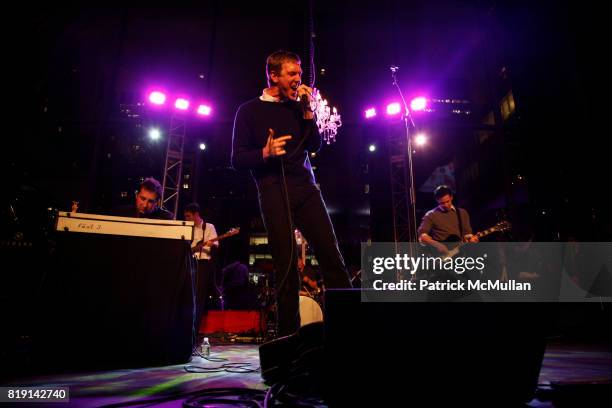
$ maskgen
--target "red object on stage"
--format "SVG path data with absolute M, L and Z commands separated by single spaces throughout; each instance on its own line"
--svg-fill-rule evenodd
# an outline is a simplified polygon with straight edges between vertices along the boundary
M 218 332 L 233 333 L 239 333 L 252 332 L 261 333 L 261 313 L 258 311 L 244 311 L 240 310 L 222 311 L 211 310 L 205 313 L 202 318 L 200 324 L 199 332 L 203 334 L 209 334 Z

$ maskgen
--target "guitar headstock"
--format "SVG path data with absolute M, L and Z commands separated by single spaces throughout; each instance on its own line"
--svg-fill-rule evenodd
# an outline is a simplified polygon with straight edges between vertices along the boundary
M 498 223 L 492 228 L 496 231 L 501 232 L 506 232 L 511 230 L 512 228 L 511 223 L 507 221 L 502 221 Z
M 511 230 L 511 224 L 507 221 L 502 221 L 487 229 L 476 234 L 479 238 L 485 237 L 493 233 L 498 232 L 505 232 Z
M 232 228 L 225 234 L 223 235 L 227 237 L 239 234 L 240 230 L 240 227 L 234 227 L 236 228 Z

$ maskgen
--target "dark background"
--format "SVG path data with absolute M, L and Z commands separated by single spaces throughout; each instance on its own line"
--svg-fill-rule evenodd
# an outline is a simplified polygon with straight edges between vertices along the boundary
M 467 100 L 461 108 L 471 114 L 423 114 L 417 117 L 417 126 L 430 135 L 429 146 L 415 153 L 415 184 L 420 187 L 436 167 L 454 162 L 458 202 L 472 213 L 474 228 L 480 230 L 503 216 L 512 218 L 517 235 L 527 237 L 536 232 L 540 240 L 557 240 L 572 236 L 584 240 L 603 240 L 610 235 L 609 216 L 605 210 L 605 104 L 604 40 L 597 9 L 585 2 L 403 1 L 355 2 L 313 2 L 316 85 L 344 117 L 336 144 L 325 146 L 313 163 L 341 243 L 351 264 L 357 263 L 358 243 L 369 239 L 392 240 L 388 164 L 384 147 L 387 135 L 402 132 L 401 124 L 380 117 L 366 125 L 362 110 L 397 99 L 388 68 L 392 64 L 400 66 L 399 79 L 406 97 L 424 94 L 431 98 Z M 11 13 L 5 29 L 5 95 L 9 95 L 5 119 L 3 173 L 6 177 L 2 213 L 11 203 L 24 224 L 45 207 L 68 209 L 72 200 L 79 200 L 83 211 L 97 212 L 130 200 L 142 177 L 162 177 L 165 140 L 149 141 L 146 131 L 155 124 L 166 130 L 170 114 L 138 106 L 149 87 L 157 85 L 212 103 L 213 117 L 188 121 L 185 175 L 190 175 L 189 188 L 182 191 L 181 205 L 198 200 L 220 232 L 240 223 L 261 231 L 254 187 L 248 175 L 234 172 L 229 166 L 233 114 L 240 103 L 259 94 L 265 85 L 264 66 L 266 56 L 276 49 L 290 49 L 304 55 L 308 3 L 280 4 L 205 1 L 189 5 L 92 5 L 23 7 Z M 511 90 L 516 108 L 507 120 L 501 118 L 500 103 Z M 435 203 L 429 193 L 418 192 L 418 217 Z M 367 149 L 370 143 L 379 143 L 379 150 L 372 155 Z M 201 141 L 207 144 L 206 152 L 196 149 Z M 491 113 L 494 121 L 481 132 Z
M 460 104 L 432 104 L 436 112 L 415 114 L 417 127 L 429 134 L 429 145 L 415 153 L 415 183 L 418 189 L 438 166 L 454 163 L 458 204 L 470 210 L 474 229 L 483 229 L 504 217 L 513 221 L 515 239 L 558 240 L 606 240 L 610 235 L 610 217 L 606 210 L 606 159 L 604 38 L 596 7 L 582 2 L 411 1 L 349 2 L 313 2 L 316 85 L 343 116 L 337 143 L 326 145 L 312 161 L 348 264 L 358 265 L 359 243 L 371 239 L 378 241 L 394 240 L 389 167 L 389 137 L 402 137 L 402 123 L 379 116 L 366 123 L 362 111 L 376 105 L 380 114 L 387 102 L 397 99 L 388 68 L 392 64 L 400 66 L 399 81 L 407 98 L 423 94 L 432 99 L 465 101 Z M 38 232 L 47 208 L 69 209 L 72 200 L 79 200 L 81 211 L 104 212 L 112 206 L 132 201 L 133 192 L 143 178 L 151 175 L 161 180 L 170 112 L 143 106 L 148 88 L 158 86 L 213 104 L 212 117 L 188 120 L 184 178 L 189 187 L 181 191 L 181 206 L 197 200 L 220 233 L 238 224 L 244 228 L 243 240 L 233 240 L 235 257 L 245 258 L 249 232 L 261 231 L 255 188 L 248 174 L 235 172 L 229 165 L 233 116 L 240 103 L 259 94 L 265 86 L 264 63 L 267 55 L 277 49 L 291 49 L 305 56 L 308 2 L 293 4 L 202 2 L 176 6 L 148 4 L 17 7 L 4 27 L 6 96 L 3 173 L 6 178 L 2 204 L 3 221 L 9 225 L 4 238 L 10 241 L 15 230 Z M 429 191 L 417 192 L 417 219 L 435 203 Z M 516 108 L 504 118 L 502 103 L 510 92 Z M 146 134 L 152 125 L 162 128 L 162 140 L 151 141 Z M 377 152 L 367 152 L 370 143 L 377 144 Z M 205 151 L 197 150 L 200 142 L 208 144 Z
M 340 112 L 343 120 L 336 143 L 325 146 L 312 161 L 348 265 L 358 269 L 360 242 L 394 240 L 389 165 L 390 138 L 402 138 L 403 125 L 380 114 L 386 103 L 397 99 L 388 66 L 400 66 L 398 78 L 407 98 L 423 94 L 432 99 L 466 102 L 432 104 L 436 112 L 414 114 L 417 127 L 429 134 L 429 145 L 415 153 L 415 186 L 420 187 L 437 167 L 454 163 L 458 205 L 469 209 L 475 230 L 483 229 L 505 217 L 514 224 L 512 239 L 608 241 L 612 233 L 608 197 L 608 82 L 606 14 L 595 2 L 547 1 L 416 1 L 382 0 L 373 2 L 319 1 L 313 3 L 316 85 Z M 151 142 L 146 133 L 154 124 L 167 132 L 171 114 L 141 105 L 151 85 L 212 103 L 212 117 L 188 120 L 184 178 L 189 187 L 181 191 L 181 206 L 197 200 L 219 233 L 241 225 L 241 239 L 228 240 L 220 267 L 236 258 L 246 261 L 250 234 L 264 231 L 251 176 L 233 171 L 229 163 L 234 112 L 241 103 L 260 94 L 265 85 L 265 57 L 277 49 L 289 49 L 304 55 L 308 2 L 289 3 L 200 1 L 181 5 L 133 4 L 13 5 L 2 23 L 4 119 L 1 198 L 3 270 L 2 298 L 5 311 L 30 307 L 48 267 L 44 262 L 51 242 L 49 209 L 70 210 L 71 200 L 79 200 L 82 212 L 104 212 L 114 205 L 132 202 L 134 190 L 145 176 L 162 177 L 166 138 Z M 430 191 L 417 192 L 417 219 L 435 204 Z M 379 117 L 366 123 L 362 111 L 377 105 Z M 511 94 L 515 108 L 505 116 L 503 104 Z M 205 152 L 197 149 L 200 142 L 208 144 Z M 372 154 L 367 149 L 371 143 L 379 148 Z M 575 313 L 572 325 L 585 317 Z

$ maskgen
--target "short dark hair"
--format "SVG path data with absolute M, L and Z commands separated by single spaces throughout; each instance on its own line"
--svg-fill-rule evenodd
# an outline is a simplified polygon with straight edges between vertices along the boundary
M 144 180 L 140 185 L 138 191 L 139 192 L 144 189 L 148 191 L 155 192 L 157 196 L 157 199 L 160 199 L 162 195 L 162 186 L 157 180 L 152 177 L 149 177 Z
M 434 195 L 435 199 L 439 199 L 445 196 L 446 195 L 454 196 L 454 192 L 453 191 L 449 186 L 445 185 L 439 185 L 434 191 Z
M 266 60 L 266 71 L 268 86 L 271 86 L 271 73 L 274 72 L 278 74 L 282 71 L 282 67 L 283 63 L 287 61 L 291 61 L 301 65 L 300 57 L 295 53 L 283 50 L 279 50 L 269 55 Z
M 200 215 L 201 217 L 201 212 L 199 204 L 194 202 L 189 204 L 184 208 L 184 212 L 196 213 Z
M 320 277 L 319 272 L 317 269 L 312 266 L 306 264 L 303 270 L 303 276 L 315 281 L 318 281 Z

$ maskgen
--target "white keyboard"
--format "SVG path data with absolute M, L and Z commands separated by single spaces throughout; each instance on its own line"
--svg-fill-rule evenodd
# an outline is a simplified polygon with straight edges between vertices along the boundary
M 113 235 L 171 239 L 193 241 L 194 221 L 181 221 L 138 218 L 111 216 L 84 213 L 62 212 L 58 212 L 56 227 L 57 231 Z

